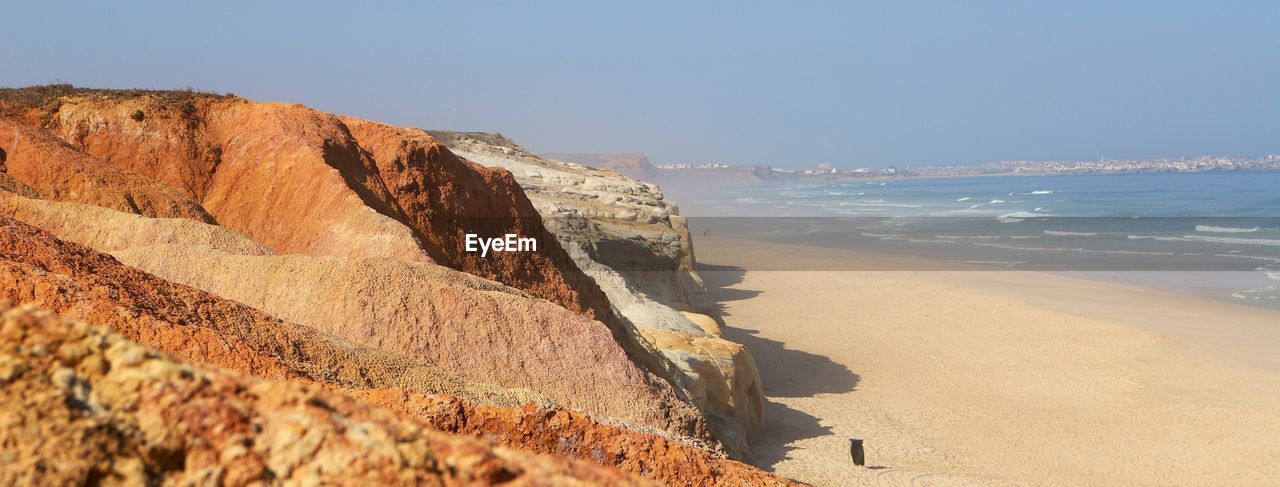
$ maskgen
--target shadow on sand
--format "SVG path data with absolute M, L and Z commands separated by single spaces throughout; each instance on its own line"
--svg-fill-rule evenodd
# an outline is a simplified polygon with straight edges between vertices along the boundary
M 768 469 L 785 459 L 793 448 L 788 445 L 796 441 L 830 435 L 832 431 L 831 427 L 822 425 L 818 418 L 772 399 L 779 398 L 798 398 L 827 393 L 843 393 L 855 390 L 860 377 L 843 365 L 832 361 L 827 357 L 789 348 L 782 342 L 759 336 L 759 330 L 752 329 L 750 324 L 734 319 L 732 325 L 721 323 L 725 339 L 745 345 L 755 360 L 763 382 L 766 399 L 765 428 L 752 443 L 751 463 Z M 722 317 L 732 316 L 725 308 L 724 303 L 761 296 L 761 291 L 731 288 L 743 282 L 746 270 L 735 266 L 700 264 L 696 267 L 707 288 L 714 297 Z
M 843 365 L 835 362 L 824 356 L 787 348 L 785 343 L 759 336 L 759 330 L 751 329 L 751 324 L 736 321 L 731 324 L 722 323 L 724 338 L 745 345 L 755 360 L 764 383 L 766 396 L 775 397 L 806 397 L 823 393 L 843 393 L 855 390 L 860 377 Z M 761 291 L 729 288 L 742 282 L 746 271 L 740 267 L 730 266 L 698 264 L 698 271 L 717 303 L 722 317 L 732 316 L 724 307 L 724 303 L 759 296 Z

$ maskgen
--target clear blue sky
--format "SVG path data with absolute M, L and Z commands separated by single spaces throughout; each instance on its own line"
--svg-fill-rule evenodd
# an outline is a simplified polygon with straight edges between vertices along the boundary
M 83 3 L 25 2 L 4 7 L 0 46 L 0 85 L 17 86 L 62 81 L 97 87 L 194 88 L 230 92 L 253 99 L 298 102 L 329 111 L 426 128 L 499 131 L 540 152 L 643 152 L 656 162 L 719 161 L 798 166 L 825 161 L 841 165 L 964 163 L 1009 159 L 1079 159 L 1210 154 L 1255 155 L 1280 152 L 1280 2 L 1273 1 L 854 2 L 580 2 L 543 5 L 537 2 L 453 2 L 433 5 L 254 2 Z

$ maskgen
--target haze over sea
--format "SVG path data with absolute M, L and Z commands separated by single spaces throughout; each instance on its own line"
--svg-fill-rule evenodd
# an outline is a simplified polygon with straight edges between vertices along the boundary
M 1259 306 L 1280 308 L 1280 172 L 1197 173 L 866 180 L 725 185 L 663 184 L 699 233 L 704 228 L 715 235 L 924 257 L 939 262 L 973 264 L 989 268 L 1061 272 L 1082 277 L 1139 284 Z M 827 268 L 857 270 L 858 262 L 834 262 Z

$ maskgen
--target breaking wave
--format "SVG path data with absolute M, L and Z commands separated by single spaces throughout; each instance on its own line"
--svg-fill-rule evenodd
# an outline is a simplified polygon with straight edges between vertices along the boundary
M 1199 232 L 1218 233 L 1250 233 L 1259 231 L 1260 227 L 1241 228 L 1231 227 L 1221 227 L 1205 225 L 1196 225 L 1195 230 Z

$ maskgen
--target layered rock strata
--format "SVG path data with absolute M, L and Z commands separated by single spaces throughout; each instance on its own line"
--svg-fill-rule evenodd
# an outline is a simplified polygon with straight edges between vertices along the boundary
M 472 382 L 410 358 L 344 343 L 240 305 L 161 281 L 78 246 L 53 239 L 50 235 L 15 221 L 0 219 L 0 299 L 39 306 L 108 325 L 131 337 L 193 361 L 268 378 L 320 385 L 370 403 L 408 414 L 440 430 L 477 436 L 514 448 L 595 462 L 676 485 L 780 485 L 787 482 L 679 439 L 666 437 L 656 429 L 646 433 L 599 422 L 587 415 L 558 407 L 532 390 L 504 389 Z M 0 196 L 0 212 L 13 213 L 15 207 L 28 218 L 68 230 L 64 234 L 92 239 L 105 233 L 84 231 L 91 226 L 83 219 L 74 218 L 77 209 L 101 221 L 111 222 L 114 211 L 76 204 L 34 201 L 11 196 Z M 139 232 L 145 236 L 159 235 L 182 242 L 199 241 L 207 232 Z M 187 225 L 185 220 L 150 220 L 151 225 Z M 123 214 L 135 226 L 150 219 Z M 122 234 L 129 226 L 113 227 Z M 211 241 L 227 241 L 227 234 Z
M 510 171 L 542 214 L 547 225 L 581 268 L 599 284 L 616 310 L 632 324 L 640 336 L 680 368 L 680 384 L 713 421 L 731 449 L 740 452 L 747 448 L 746 434 L 763 425 L 763 389 L 753 359 L 743 346 L 724 339 L 720 334 L 713 307 L 693 266 L 692 244 L 684 221 L 675 206 L 664 200 L 658 187 L 608 171 L 543 158 L 498 135 L 479 133 L 430 132 L 457 154 L 473 162 Z
M 440 485 L 643 485 L 647 483 L 619 471 L 587 463 L 496 448 L 476 439 L 439 433 L 407 418 L 302 384 L 272 382 L 183 364 L 104 329 L 21 308 L 0 312 L 0 458 L 0 483 L 12 485 L 127 484 L 216 484 L 221 485 L 350 483 Z
M 694 272 L 687 230 L 655 187 L 601 179 L 598 188 L 563 187 L 561 207 L 548 206 L 545 187 L 526 193 L 525 172 L 484 167 L 458 157 L 429 133 L 317 112 L 306 107 L 182 92 L 131 92 L 53 88 L 0 91 L 0 215 L 29 223 L 58 236 L 0 217 L 0 299 L 31 304 L 113 328 L 131 339 L 201 364 L 327 388 L 413 416 L 443 430 L 472 434 L 513 447 L 594 461 L 674 484 L 776 484 L 784 481 L 727 459 L 711 445 L 704 420 L 685 400 L 700 406 L 731 453 L 745 452 L 742 432 L 753 423 L 749 397 L 738 397 L 759 383 L 748 355 L 720 340 L 702 288 Z M 540 240 L 540 252 L 479 256 L 462 250 L 464 233 L 529 235 Z M 194 289 L 137 270 L 99 252 L 111 252 L 128 264 L 204 290 Z M 605 194 L 602 205 L 584 204 L 586 194 Z M 551 168 L 571 166 L 548 160 Z

